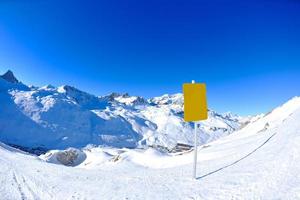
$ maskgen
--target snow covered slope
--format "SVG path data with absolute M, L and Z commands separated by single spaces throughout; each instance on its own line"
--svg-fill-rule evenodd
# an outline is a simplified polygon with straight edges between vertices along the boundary
M 0 196 L 4 199 L 100 199 L 151 199 L 208 199 L 212 200 L 225 199 L 258 199 L 280 199 L 295 200 L 300 199 L 300 105 L 300 98 L 298 97 L 277 108 L 265 116 L 252 122 L 242 129 L 198 148 L 197 180 L 192 179 L 192 167 L 193 153 L 178 154 L 170 154 L 162 153 L 150 148 L 145 150 L 136 149 L 96 148 L 87 148 L 83 150 L 86 158 L 83 162 L 75 167 L 70 167 L 54 164 L 49 164 L 50 160 L 46 162 L 35 156 L 30 156 L 0 143 Z
M 27 86 L 17 80 L 10 70 L 6 74 L 0 77 L 0 99 L 1 103 L 0 118 L 0 141 L 10 144 L 34 148 L 40 147 L 48 149 L 64 149 L 68 147 L 83 147 L 89 144 L 113 146 L 114 147 L 133 147 L 146 145 L 165 148 L 169 150 L 173 149 L 178 143 L 188 144 L 192 144 L 193 139 L 192 124 L 185 123 L 183 120 L 183 99 L 182 94 L 166 95 L 147 100 L 141 97 L 131 96 L 127 94 L 119 94 L 113 93 L 109 95 L 99 97 L 79 90 L 71 86 L 67 86 L 56 87 L 49 85 L 42 87 Z M 213 111 L 209 111 L 209 119 L 201 124 L 201 128 L 204 132 L 198 139 L 200 143 L 205 143 L 229 134 L 238 129 L 242 126 L 244 122 L 242 118 L 229 114 L 222 115 Z

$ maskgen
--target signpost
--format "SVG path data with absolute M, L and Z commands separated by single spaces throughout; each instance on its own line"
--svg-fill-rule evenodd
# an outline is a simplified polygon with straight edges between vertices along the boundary
M 194 159 L 193 172 L 193 176 L 196 180 L 196 176 L 197 154 L 197 126 L 199 121 L 207 119 L 208 116 L 207 111 L 206 86 L 205 84 L 201 83 L 196 83 L 193 79 L 192 83 L 187 83 L 183 84 L 184 104 L 184 120 L 187 122 L 194 122 Z

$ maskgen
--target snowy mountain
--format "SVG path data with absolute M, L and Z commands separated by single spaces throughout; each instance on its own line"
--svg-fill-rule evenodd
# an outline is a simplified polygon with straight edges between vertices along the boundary
M 99 199 L 99 196 L 103 199 L 203 199 L 212 200 L 235 199 L 300 199 L 300 167 L 299 163 L 300 155 L 300 97 L 296 97 L 266 115 L 253 120 L 244 128 L 210 143 L 198 147 L 197 180 L 192 179 L 192 170 L 193 152 L 179 153 L 163 153 L 152 148 L 144 149 L 136 149 L 101 147 L 87 147 L 81 151 L 74 149 L 69 149 L 62 151 L 55 150 L 39 157 L 30 155 L 0 143 L 0 180 L 1 184 L 0 195 L 2 199 Z
M 0 77 L 8 82 L 13 83 L 19 83 L 18 78 L 17 80 L 13 73 L 13 72 L 9 70 L 4 74 L 0 76 Z
M 149 146 L 164 148 L 168 150 L 172 150 L 179 143 L 190 145 L 193 143 L 193 125 L 183 121 L 183 99 L 182 94 L 164 95 L 160 97 L 156 97 L 148 100 L 140 97 L 114 93 L 104 96 L 96 96 L 82 91 L 74 87 L 66 85 L 60 87 L 56 87 L 49 85 L 42 87 L 27 86 L 17 80 L 11 71 L 9 71 L 0 77 L 0 98 L 1 102 L 0 119 L 0 141 L 13 145 L 24 147 L 52 149 L 64 149 L 68 147 L 83 147 L 89 144 L 110 146 L 115 147 L 126 147 Z M 198 139 L 200 144 L 206 143 L 229 134 L 238 129 L 246 123 L 243 118 L 230 114 L 219 114 L 213 111 L 209 111 L 209 119 L 202 123 L 200 128 L 203 133 L 199 135 Z

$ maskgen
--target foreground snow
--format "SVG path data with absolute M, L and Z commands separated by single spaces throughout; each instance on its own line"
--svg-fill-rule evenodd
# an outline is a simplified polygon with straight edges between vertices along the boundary
M 139 149 L 93 148 L 87 148 L 83 151 L 87 158 L 75 167 L 67 167 L 62 165 L 48 163 L 47 156 L 38 157 L 25 154 L 4 145 L 0 145 L 0 196 L 4 199 L 215 199 L 300 199 L 300 105 L 300 98 L 294 98 L 283 106 L 276 109 L 264 117 L 250 124 L 241 130 L 199 148 L 198 161 L 198 180 L 191 179 L 193 152 L 181 154 L 164 154 L 152 149 L 143 150 Z

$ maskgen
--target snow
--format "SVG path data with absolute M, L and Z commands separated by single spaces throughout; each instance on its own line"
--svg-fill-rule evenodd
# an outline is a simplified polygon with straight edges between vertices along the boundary
M 0 193 L 2 198 L 7 199 L 100 199 L 154 199 L 284 199 L 300 199 L 300 167 L 299 163 L 300 155 L 300 126 L 299 122 L 300 116 L 300 98 L 295 98 L 264 117 L 249 124 L 244 128 L 220 139 L 199 147 L 197 169 L 197 180 L 192 179 L 192 163 L 193 152 L 186 153 L 166 154 L 153 149 L 135 149 L 103 147 L 90 147 L 82 150 L 87 157 L 82 163 L 74 167 L 67 167 L 60 164 L 53 164 L 43 161 L 40 157 L 25 154 L 3 144 L 0 147 L 0 180 L 1 184 Z M 260 131 L 262 126 L 266 121 L 271 122 L 269 128 Z

